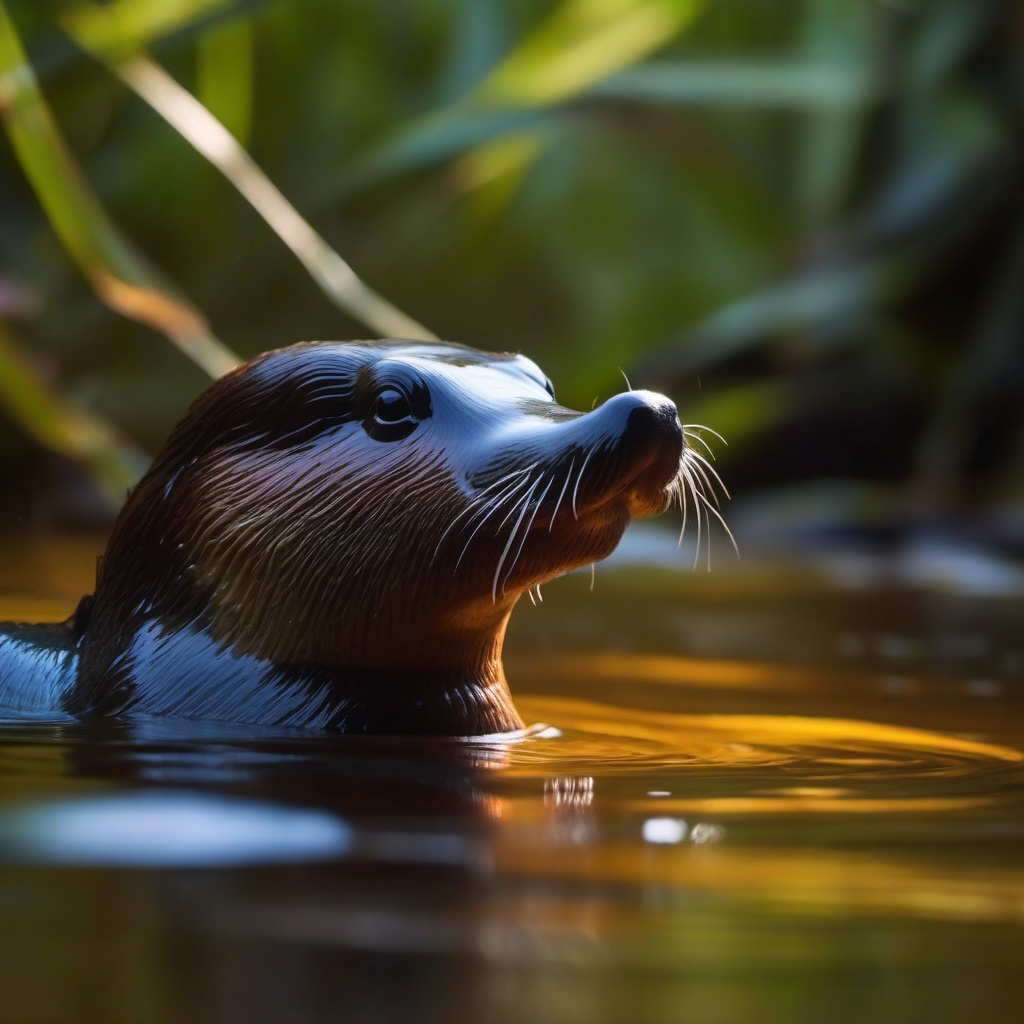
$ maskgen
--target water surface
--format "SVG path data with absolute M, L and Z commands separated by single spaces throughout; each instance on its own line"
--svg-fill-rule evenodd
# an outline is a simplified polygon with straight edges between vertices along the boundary
M 877 588 L 846 590 L 803 575 L 749 570 L 711 575 L 604 571 L 591 595 L 586 577 L 558 581 L 516 615 L 506 667 L 530 732 L 516 742 L 463 742 L 340 737 L 162 720 L 75 722 L 5 716 L 0 725 L 0 1019 L 23 1022 L 320 1021 L 943 1021 L 1020 1019 L 1024 954 L 1024 650 L 1020 600 Z M 59 618 L 89 586 L 92 549 L 74 544 L 11 553 L 0 576 L 0 617 Z

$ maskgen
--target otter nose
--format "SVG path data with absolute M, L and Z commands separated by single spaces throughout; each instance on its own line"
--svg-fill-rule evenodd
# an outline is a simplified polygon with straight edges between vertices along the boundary
M 663 395 L 645 390 L 634 390 L 617 395 L 605 402 L 600 409 L 603 416 L 619 423 L 622 439 L 639 444 L 664 444 L 678 447 L 676 458 L 682 453 L 683 434 L 676 406 L 670 399 Z
M 618 438 L 616 448 L 621 455 L 629 459 L 634 473 L 655 482 L 659 487 L 668 483 L 677 473 L 684 448 L 684 436 L 675 404 L 669 399 L 661 394 L 641 390 L 622 393 L 608 400 L 596 411 Z

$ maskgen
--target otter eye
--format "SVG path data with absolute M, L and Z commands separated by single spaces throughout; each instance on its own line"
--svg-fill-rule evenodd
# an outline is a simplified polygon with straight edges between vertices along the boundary
M 376 423 L 383 425 L 396 424 L 411 417 L 411 406 L 406 396 L 396 389 L 386 388 L 379 393 L 374 406 L 373 417 Z
M 385 442 L 399 441 L 410 435 L 421 421 L 431 415 L 430 393 L 421 385 L 414 385 L 410 391 L 391 385 L 385 385 L 380 388 L 373 398 L 369 412 L 363 424 L 366 433 L 375 440 Z

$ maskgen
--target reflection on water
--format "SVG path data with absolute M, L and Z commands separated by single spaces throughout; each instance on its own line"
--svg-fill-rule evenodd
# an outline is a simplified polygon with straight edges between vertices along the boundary
M 0 814 L 0 855 L 10 860 L 32 863 L 120 866 L 201 867 L 289 861 L 305 862 L 346 856 L 351 847 L 351 830 L 341 821 L 326 814 L 186 792 L 146 792 L 41 802 Z
M 996 763 L 1020 764 L 1024 754 L 1012 747 L 962 738 L 958 736 L 858 720 L 842 720 L 791 715 L 685 715 L 604 705 L 581 699 L 533 697 L 521 701 L 522 711 L 530 717 L 567 724 L 557 747 L 535 743 L 512 747 L 510 774 L 533 763 L 548 771 L 562 762 L 595 771 L 663 768 L 680 772 L 708 767 L 756 766 L 763 769 L 814 762 L 825 778 L 842 775 L 849 767 L 857 776 L 868 775 L 870 767 L 898 768 L 904 780 L 909 772 L 925 775 L 952 774 Z
M 1017 1020 L 1024 989 L 1024 733 L 1017 608 L 1008 601 L 777 589 L 766 595 L 740 580 L 708 594 L 706 580 L 619 582 L 608 574 L 593 597 L 566 581 L 518 623 L 508 666 L 524 717 L 538 725 L 518 740 L 470 742 L 322 736 L 217 724 L 146 720 L 79 723 L 9 715 L 0 722 L 0 1021 L 506 1021 Z M 64 595 L 45 588 L 24 602 L 12 583 L 3 614 L 25 618 Z

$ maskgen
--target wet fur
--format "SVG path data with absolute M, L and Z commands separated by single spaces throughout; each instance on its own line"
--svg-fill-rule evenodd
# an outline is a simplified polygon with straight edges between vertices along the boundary
M 686 443 L 673 406 L 660 396 L 627 392 L 585 416 L 557 405 L 540 370 L 522 357 L 485 354 L 459 346 L 387 342 L 306 344 L 265 354 L 213 384 L 178 425 L 120 514 L 98 572 L 96 591 L 66 627 L 5 627 L 0 634 L 0 701 L 22 707 L 53 706 L 75 715 L 143 713 L 350 731 L 463 734 L 502 732 L 520 727 L 499 660 L 507 617 L 520 596 L 566 570 L 601 559 L 615 547 L 629 519 L 657 514 L 673 503 L 694 511 L 699 525 L 718 515 L 712 501 L 717 478 L 704 453 Z M 395 386 L 428 413 L 401 440 L 373 440 L 366 433 L 399 428 L 368 416 Z M 686 428 L 686 436 L 701 445 L 700 428 Z M 27 629 L 50 629 L 46 644 Z

